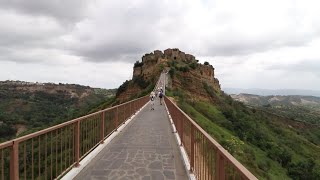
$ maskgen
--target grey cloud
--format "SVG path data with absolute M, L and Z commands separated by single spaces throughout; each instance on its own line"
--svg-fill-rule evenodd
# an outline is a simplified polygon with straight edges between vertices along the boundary
M 14 47 L 16 48 L 4 47 L 0 47 L 0 62 L 3 61 L 9 61 L 19 63 L 43 63 L 47 62 L 49 58 L 47 54 L 46 56 L 47 51 L 43 49 L 37 50 L 30 48 L 32 49 L 28 49 L 24 47 L 20 48 Z
M 133 62 L 140 59 L 143 54 L 156 49 L 158 44 L 166 39 L 161 39 L 159 35 L 160 28 L 158 19 L 164 18 L 169 15 L 161 12 L 166 8 L 163 4 L 147 1 L 141 2 L 137 8 L 135 3 L 127 2 L 128 6 L 122 6 L 126 2 L 118 3 L 113 1 L 103 4 L 107 10 L 102 12 L 96 12 L 101 16 L 106 18 L 95 18 L 89 19 L 79 24 L 71 34 L 73 41 L 68 43 L 66 41 L 67 47 L 71 53 L 75 55 L 84 57 L 87 61 L 104 62 L 117 60 L 122 61 Z M 89 31 L 95 32 L 89 34 L 85 32 Z
M 46 54 L 41 54 L 40 52 L 44 53 L 48 50 L 52 49 L 56 49 L 62 45 L 59 42 L 59 37 L 65 34 L 67 29 L 63 27 L 58 23 L 49 18 L 43 17 L 36 17 L 24 16 L 20 14 L 12 13 L 0 9 L 0 22 L 11 22 L 9 23 L 0 23 L 0 61 L 28 62 L 38 61 L 42 61 Z
M 10 48 L 18 50 L 24 50 L 23 48 L 27 49 L 32 48 L 50 48 L 54 47 L 54 44 L 57 39 L 58 36 L 63 34 L 59 32 L 50 31 L 46 32 L 41 32 L 36 30 L 34 30 L 38 32 L 32 32 L 28 31 L 24 32 L 10 32 L 2 31 L 1 28 L 1 24 L 0 27 L 0 47 Z
M 203 50 L 200 52 L 204 55 L 211 56 L 229 56 L 248 55 L 254 53 L 266 52 L 267 51 L 284 47 L 302 47 L 306 45 L 314 39 L 314 36 L 310 35 L 300 36 L 302 35 L 292 35 L 292 37 L 278 37 L 282 34 L 276 36 L 268 38 L 262 37 L 259 39 L 244 38 L 240 36 L 232 36 L 221 39 L 217 41 L 213 40 L 209 40 L 206 42 L 204 42 Z
M 6 9 L 11 10 L 28 15 L 41 16 L 47 16 L 55 18 L 59 21 L 74 21 L 79 20 L 83 18 L 87 7 L 86 8 L 87 4 L 88 1 L 84 0 L 0 0 L 0 8 L 2 9 Z
M 308 59 L 310 60 L 304 60 L 294 64 L 289 64 L 283 65 L 285 64 L 279 65 L 272 65 L 266 68 L 266 70 L 279 70 L 284 71 L 291 74 L 292 73 L 296 74 L 299 73 L 308 73 L 313 74 L 320 77 L 320 60 L 312 59 L 313 60 Z
M 0 48 L 0 62 L 3 61 L 8 61 L 20 63 L 30 63 L 39 62 L 43 62 L 43 57 L 35 56 L 33 54 L 33 56 L 27 53 L 26 54 L 26 49 L 21 49 L 21 51 L 20 52 L 15 49 L 14 50 L 10 48 Z
M 86 60 L 95 62 L 116 61 L 126 61 L 133 62 L 141 59 L 138 59 L 139 54 L 143 53 L 144 51 L 143 47 L 135 46 L 136 45 L 129 46 L 124 43 L 125 44 L 107 44 L 99 46 L 95 48 L 93 47 L 91 48 L 87 47 L 82 49 L 78 49 L 73 52 L 77 55 L 84 57 Z
M 320 76 L 320 61 L 318 60 L 311 60 L 313 61 L 308 61 L 300 62 L 299 64 L 291 65 L 291 67 L 289 66 L 290 69 L 298 71 L 307 72 L 314 72 L 319 74 Z

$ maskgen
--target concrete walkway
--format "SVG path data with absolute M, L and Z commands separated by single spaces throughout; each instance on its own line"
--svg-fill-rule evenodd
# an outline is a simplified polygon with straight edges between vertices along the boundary
M 119 135 L 118 135 L 92 160 L 90 164 L 83 169 L 76 177 L 75 179 L 95 179 L 126 180 L 172 180 L 170 179 L 184 180 L 188 179 L 187 173 L 184 167 L 179 150 L 179 148 L 175 140 L 164 105 L 160 105 L 158 97 L 155 102 L 155 110 L 151 110 L 150 104 L 145 107 Z

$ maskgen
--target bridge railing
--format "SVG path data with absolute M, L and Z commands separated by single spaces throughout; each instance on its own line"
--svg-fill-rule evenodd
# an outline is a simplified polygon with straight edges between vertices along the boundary
M 217 142 L 196 123 L 176 105 L 172 102 L 169 98 L 165 97 L 165 102 L 168 108 L 170 115 L 171 116 L 177 132 L 181 141 L 181 146 L 184 146 L 190 163 L 190 170 L 195 174 L 197 179 L 202 180 L 213 180 L 236 179 L 245 180 L 250 179 L 254 180 L 258 179 L 241 164 L 229 153 Z
M 103 140 L 110 135 L 113 131 L 117 131 L 117 128 L 140 109 L 145 104 L 149 101 L 148 95 L 141 98 L 87 115 L 34 133 L 0 144 L 0 180 L 13 179 L 13 180 L 24 179 L 55 179 L 60 177 L 73 167 L 78 166 L 81 159 L 82 159 L 96 147 L 105 141 Z

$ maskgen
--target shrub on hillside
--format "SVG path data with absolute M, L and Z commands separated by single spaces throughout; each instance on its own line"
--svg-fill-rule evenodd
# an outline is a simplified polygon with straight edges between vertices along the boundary
M 196 69 L 197 65 L 198 64 L 194 62 L 192 63 L 188 66 L 192 69 Z
M 144 80 L 143 76 L 138 76 L 134 78 L 133 81 L 133 82 L 139 86 L 140 88 L 144 89 L 149 86 L 150 82 Z
M 0 137 L 14 136 L 16 132 L 16 129 L 13 127 L 4 123 L 0 125 Z
M 126 80 L 122 85 L 121 84 L 116 93 L 116 96 L 118 96 L 127 89 L 130 81 Z
M 171 68 L 169 71 L 170 77 L 173 78 L 175 74 L 175 70 L 176 72 L 175 68 Z
M 177 67 L 178 70 L 184 72 L 188 72 L 190 70 L 188 66 L 180 66 L 182 67 Z
M 316 179 L 320 179 L 320 171 L 315 169 L 315 164 L 314 160 L 310 159 L 309 159 L 305 161 L 301 161 L 297 163 L 291 163 L 288 168 L 288 175 L 294 179 L 299 180 L 307 180 Z

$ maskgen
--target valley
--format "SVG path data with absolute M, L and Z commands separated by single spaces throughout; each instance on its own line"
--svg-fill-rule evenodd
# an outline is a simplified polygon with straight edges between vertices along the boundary
M 110 98 L 114 97 L 116 90 L 109 90 L 72 84 L 35 83 L 19 81 L 2 81 L 0 84 L 0 141 L 6 140 L 30 133 L 50 126 L 61 123 L 79 116 L 87 114 L 92 109 L 103 103 Z
M 248 94 L 240 94 L 236 95 L 232 94 L 231 97 L 236 100 L 244 103 L 249 106 L 272 113 L 289 118 L 289 119 L 304 122 L 309 123 L 320 126 L 320 97 L 310 96 L 297 96 L 299 95 L 291 96 L 263 96 Z

